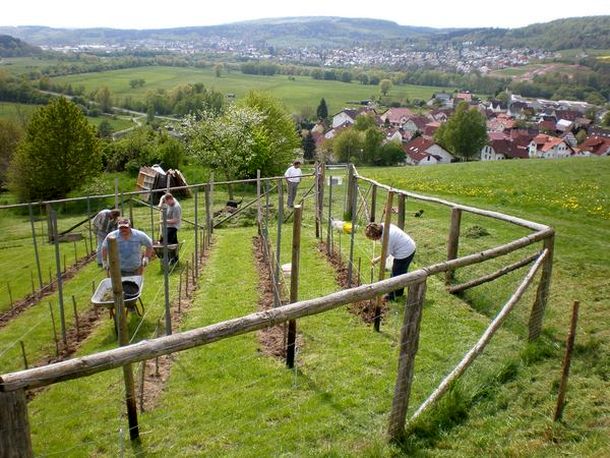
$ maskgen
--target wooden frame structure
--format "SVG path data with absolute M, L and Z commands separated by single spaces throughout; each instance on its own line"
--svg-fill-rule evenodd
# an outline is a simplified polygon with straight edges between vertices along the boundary
M 540 334 L 544 312 L 549 294 L 553 257 L 554 231 L 551 227 L 500 213 L 457 204 L 449 201 L 408 192 L 387 186 L 357 174 L 354 168 L 350 167 L 350 186 L 356 186 L 358 181 L 370 183 L 372 187 L 370 219 L 374 221 L 377 191 L 383 189 L 398 197 L 399 206 L 403 209 L 406 198 L 444 205 L 451 209 L 451 223 L 449 233 L 447 260 L 392 278 L 358 286 L 313 299 L 297 301 L 295 288 L 291 298 L 292 303 L 188 331 L 168 335 L 65 361 L 1 375 L 0 380 L 0 413 L 0 428 L 4 429 L 0 441 L 0 457 L 11 456 L 17 451 L 18 456 L 32 456 L 25 391 L 101 372 L 218 341 L 308 316 L 325 312 L 350 303 L 373 299 L 400 288 L 408 288 L 403 325 L 400 334 L 400 348 L 396 382 L 388 429 L 390 439 L 397 439 L 404 433 L 416 355 L 419 342 L 419 332 L 426 289 L 427 278 L 432 275 L 444 274 L 447 280 L 451 280 L 456 269 L 493 259 L 539 242 L 544 243 L 541 251 L 499 271 L 484 277 L 482 281 L 454 286 L 453 293 L 472 287 L 534 262 L 520 285 L 475 345 L 432 394 L 416 411 L 412 418 L 416 418 L 445 393 L 452 382 L 458 378 L 482 351 L 532 282 L 537 271 L 542 272 L 529 320 L 529 340 L 536 339 Z M 532 233 L 490 249 L 459 257 L 458 250 L 461 212 L 467 212 L 495 219 L 530 229 Z M 211 195 L 215 182 L 204 185 L 207 214 L 210 215 Z M 349 199 L 351 212 L 357 209 L 353 205 L 358 199 Z M 209 242 L 212 230 L 208 215 L 207 225 Z M 322 210 L 321 206 L 315 210 L 317 218 L 321 218 Z M 317 226 L 317 233 L 321 236 L 321 221 Z M 281 176 L 264 180 L 282 180 Z M 359 192 L 353 187 L 351 193 Z

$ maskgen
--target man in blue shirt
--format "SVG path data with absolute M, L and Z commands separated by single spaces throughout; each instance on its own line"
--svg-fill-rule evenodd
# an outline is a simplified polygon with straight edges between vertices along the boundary
M 151 238 L 144 232 L 131 228 L 130 222 L 128 218 L 120 218 L 118 221 L 118 229 L 108 234 L 102 245 L 102 254 L 104 261 L 104 267 L 108 269 L 108 239 L 115 238 L 118 244 L 119 257 L 121 272 L 121 276 L 141 275 L 145 266 L 148 264 L 153 253 L 153 246 Z M 142 257 L 142 247 L 146 249 Z

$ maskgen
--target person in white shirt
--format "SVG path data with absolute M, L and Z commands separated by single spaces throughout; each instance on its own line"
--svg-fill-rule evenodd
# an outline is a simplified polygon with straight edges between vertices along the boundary
M 294 199 L 295 199 L 298 186 L 301 180 L 302 173 L 300 169 L 301 163 L 299 160 L 295 160 L 292 166 L 287 169 L 284 175 L 285 176 L 288 188 L 288 193 L 287 204 L 288 208 L 292 208 L 294 205 Z
M 391 277 L 399 276 L 406 273 L 414 257 L 416 250 L 416 245 L 414 241 L 410 236 L 395 225 L 391 223 L 388 238 L 388 255 L 393 256 L 392 272 Z M 384 224 L 374 223 L 369 223 L 365 229 L 365 233 L 366 237 L 372 240 L 379 240 L 383 237 Z M 391 300 L 395 300 L 396 298 L 404 295 L 404 288 L 390 292 L 383 297 L 384 301 Z M 380 257 L 377 257 L 372 260 L 373 265 L 380 261 Z

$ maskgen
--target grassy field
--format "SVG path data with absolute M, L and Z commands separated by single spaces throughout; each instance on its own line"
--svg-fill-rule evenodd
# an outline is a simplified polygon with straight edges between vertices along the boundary
M 20 123 L 27 120 L 31 115 L 40 105 L 23 104 L 7 102 L 0 102 L 0 119 L 11 119 Z M 104 116 L 90 117 L 88 116 L 87 118 L 91 124 L 97 128 L 103 120 L 107 120 L 110 124 L 112 131 L 117 131 L 129 128 L 135 126 L 133 122 L 129 117 L 121 116 Z
M 87 93 L 105 85 L 109 87 L 113 95 L 119 99 L 130 96 L 137 100 L 143 100 L 148 92 L 160 89 L 169 90 L 181 84 L 194 83 L 202 83 L 208 88 L 217 90 L 225 94 L 235 94 L 237 98 L 253 90 L 266 91 L 283 101 L 290 111 L 297 112 L 307 105 L 315 110 L 321 98 L 325 98 L 330 114 L 339 111 L 350 101 L 365 100 L 380 94 L 377 86 L 364 86 L 358 83 L 348 83 L 314 80 L 309 77 L 295 77 L 295 80 L 289 80 L 287 76 L 276 75 L 272 77 L 247 75 L 237 72 L 225 73 L 218 79 L 212 69 L 181 68 L 173 67 L 142 67 L 138 68 L 54 78 L 57 83 L 70 83 L 75 87 L 83 85 Z M 395 100 L 420 98 L 426 100 L 435 92 L 444 88 L 409 85 L 399 85 L 392 88 L 388 96 Z M 144 87 L 132 89 L 128 83 L 134 79 L 145 79 Z
M 399 444 L 387 444 L 385 434 L 394 385 L 402 303 L 391 303 L 378 335 L 344 308 L 299 320 L 300 343 L 296 371 L 286 371 L 281 361 L 262 355 L 256 335 L 250 334 L 175 355 L 171 376 L 156 407 L 141 415 L 142 444 L 136 446 L 122 445 L 125 427 L 122 384 L 119 370 L 52 386 L 37 395 L 28 408 L 36 454 L 61 454 L 65 456 L 114 456 L 124 452 L 139 456 L 278 456 L 566 456 L 602 456 L 610 447 L 610 409 L 606 400 L 610 385 L 610 318 L 607 307 L 610 297 L 610 259 L 606 247 L 610 232 L 610 196 L 607 187 L 610 165 L 607 157 L 550 161 L 514 161 L 358 170 L 362 174 L 397 187 L 520 216 L 553 226 L 557 232 L 554 277 L 541 341 L 527 345 L 527 321 L 535 290 L 529 290 L 506 324 L 475 364 L 437 407 L 411 427 L 411 437 Z M 522 270 L 459 297 L 447 295 L 441 278 L 429 279 L 410 407 L 411 414 L 471 346 L 523 277 Z M 218 229 L 213 251 L 203 270 L 201 287 L 181 327 L 189 329 L 255 311 L 259 288 L 251 241 L 255 228 Z M 413 269 L 445 259 L 449 208 L 407 200 L 407 228 L 419 245 Z M 46 303 L 27 312 L 0 331 L 0 373 L 21 366 L 18 345 L 7 348 L 28 331 L 37 345 L 25 344 L 35 360 L 52 351 Z M 301 260 L 300 299 L 314 297 L 339 289 L 332 270 L 316 249 L 311 215 L 313 203 L 306 199 Z M 460 256 L 492 247 L 528 233 L 525 229 L 467 214 L 463 215 Z M 571 302 L 581 300 L 581 315 L 564 419 L 559 424 L 551 422 Z M 162 308 L 162 280 L 155 263 L 147 270 L 145 303 L 150 311 L 141 322 L 131 321 L 135 340 L 150 337 Z M 114 347 L 111 324 L 105 319 L 79 350 L 80 355 Z M 380 249 L 357 232 L 355 250 L 363 281 L 369 281 L 369 261 Z M 91 281 L 102 275 L 91 265 L 67 284 L 83 296 L 78 306 L 85 308 Z M 477 276 L 525 255 L 521 254 L 458 272 L 458 281 Z M 282 262 L 290 261 L 291 225 L 282 230 Z M 332 215 L 340 219 L 343 201 L 343 187 L 335 188 Z M 335 246 L 348 253 L 349 235 L 334 234 Z M 139 209 L 135 218 L 148 228 L 148 211 Z M 193 219 L 192 199 L 182 201 L 188 219 Z M 223 204 L 223 188 L 217 187 L 216 209 Z M 186 247 L 189 252 L 192 238 L 185 228 Z M 2 219 L 25 224 L 8 213 Z M 425 209 L 423 218 L 413 218 L 414 211 Z M 239 190 L 247 201 L 253 190 Z M 172 275 L 171 291 L 175 291 L 177 278 Z M 304 181 L 300 190 L 302 195 L 308 187 Z M 11 274 L 3 265 L 4 279 Z

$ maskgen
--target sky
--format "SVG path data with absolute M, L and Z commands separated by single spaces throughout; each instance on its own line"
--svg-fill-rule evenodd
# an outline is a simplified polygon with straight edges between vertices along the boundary
M 100 2 L 65 0 L 5 0 L 0 12 L 0 26 L 37 25 L 72 28 L 103 27 L 126 29 L 143 29 L 214 25 L 266 18 L 301 16 L 334 16 L 385 19 L 404 25 L 435 27 L 491 27 L 514 28 L 566 17 L 601 15 L 610 15 L 610 0 L 589 0 L 577 2 L 570 0 L 511 0 L 507 1 L 455 0 L 431 0 L 423 1 L 385 0 L 378 3 L 365 0 L 306 0 L 302 1 L 288 0 L 175 0 L 163 2 L 132 0 L 107 0 Z

